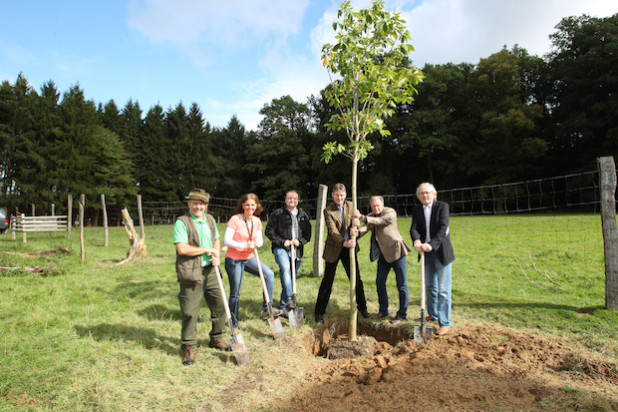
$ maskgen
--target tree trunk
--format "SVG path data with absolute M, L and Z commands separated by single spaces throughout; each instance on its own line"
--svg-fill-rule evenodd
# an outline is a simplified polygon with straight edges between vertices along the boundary
M 128 235 L 131 246 L 127 254 L 127 257 L 118 263 L 118 265 L 126 263 L 130 263 L 136 260 L 147 257 L 147 252 L 145 243 L 144 238 L 140 238 L 137 233 L 134 227 L 133 221 L 130 216 L 127 208 L 123 208 L 121 212 L 126 231 Z
M 349 336 L 351 341 L 357 339 L 357 319 L 358 317 L 356 295 L 356 269 L 355 247 L 351 247 L 349 252 L 350 256 L 350 313 Z M 358 158 L 356 152 L 353 160 L 352 177 L 352 195 L 353 209 L 357 209 L 357 170 Z M 351 237 L 352 240 L 356 240 L 356 237 Z

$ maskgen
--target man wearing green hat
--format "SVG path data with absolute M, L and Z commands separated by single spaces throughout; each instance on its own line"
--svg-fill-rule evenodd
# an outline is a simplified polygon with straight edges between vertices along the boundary
M 202 189 L 197 188 L 192 190 L 186 198 L 189 210 L 187 214 L 178 218 L 174 227 L 173 241 L 176 247 L 176 271 L 180 289 L 178 297 L 182 314 L 181 347 L 183 351 L 183 365 L 192 365 L 195 360 L 195 347 L 197 343 L 197 325 L 199 308 L 204 297 L 211 313 L 210 347 L 220 350 L 230 351 L 232 347 L 223 340 L 226 319 L 224 305 L 216 277 L 215 266 L 219 266 L 220 243 L 218 231 L 213 217 L 206 213 L 210 195 Z

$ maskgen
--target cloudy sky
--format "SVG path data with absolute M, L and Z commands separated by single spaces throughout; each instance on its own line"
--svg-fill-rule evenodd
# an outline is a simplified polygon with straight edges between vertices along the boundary
M 0 5 L 0 81 L 14 82 L 21 72 L 37 91 L 47 80 L 53 80 L 61 93 L 78 83 L 89 99 L 103 103 L 113 99 L 120 108 L 131 99 L 140 103 L 144 113 L 156 103 L 167 109 L 181 102 L 187 107 L 195 102 L 200 106 L 206 120 L 216 127 L 224 127 L 235 114 L 248 129 L 256 129 L 260 119 L 259 110 L 274 99 L 288 94 L 303 103 L 309 95 L 318 94 L 330 81 L 320 62 L 321 44 L 335 40 L 332 28 L 339 2 L 328 0 L 117 0 L 96 1 L 76 0 L 1 0 Z M 538 57 L 551 50 L 549 36 L 563 17 L 585 14 L 604 18 L 618 12 L 617 0 L 386 0 L 386 9 L 399 11 L 407 22 L 416 51 L 411 56 L 416 65 L 466 62 L 475 63 L 506 46 L 510 48 L 516 43 Z M 353 0 L 352 4 L 356 10 L 370 3 L 366 0 Z

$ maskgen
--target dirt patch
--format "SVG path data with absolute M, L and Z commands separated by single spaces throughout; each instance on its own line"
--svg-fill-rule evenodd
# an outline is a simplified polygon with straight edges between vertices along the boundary
M 283 403 L 283 410 L 324 411 L 424 410 L 433 411 L 479 411 L 490 410 L 513 411 L 550 410 L 618 410 L 618 370 L 614 362 L 606 362 L 585 356 L 567 341 L 492 327 L 460 327 L 447 337 L 436 337 L 423 344 L 415 344 L 406 328 L 385 326 L 371 337 L 364 337 L 352 345 L 338 343 L 346 340 L 336 325 L 314 331 L 314 336 L 305 337 L 304 347 L 315 355 L 337 360 L 326 362 L 309 372 L 293 398 Z

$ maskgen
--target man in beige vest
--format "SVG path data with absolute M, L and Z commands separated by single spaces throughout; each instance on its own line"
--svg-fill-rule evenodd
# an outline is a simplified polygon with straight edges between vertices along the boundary
M 232 347 L 223 340 L 226 320 L 223 300 L 218 284 L 214 267 L 219 265 L 220 243 L 218 231 L 212 216 L 206 213 L 210 195 L 202 189 L 193 189 L 186 198 L 189 209 L 187 214 L 178 218 L 175 224 L 173 238 L 176 248 L 177 257 L 176 262 L 176 271 L 180 289 L 178 297 L 182 314 L 181 347 L 183 351 L 183 365 L 193 365 L 195 357 L 195 347 L 197 343 L 197 325 L 199 309 L 204 298 L 211 312 L 210 347 L 230 352 Z
M 373 196 L 370 200 L 371 213 L 365 216 L 355 209 L 352 215 L 366 224 L 359 231 L 360 238 L 371 229 L 370 261 L 378 260 L 376 282 L 379 304 L 378 318 L 387 317 L 389 305 L 386 284 L 387 277 L 391 267 L 394 271 L 399 295 L 399 309 L 391 322 L 395 324 L 405 320 L 409 301 L 409 292 L 407 284 L 406 263 L 406 256 L 410 250 L 399 231 L 397 225 L 397 215 L 395 210 L 384 206 L 384 199 L 380 196 Z

